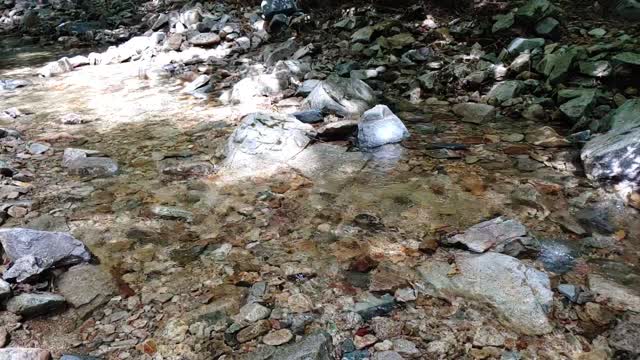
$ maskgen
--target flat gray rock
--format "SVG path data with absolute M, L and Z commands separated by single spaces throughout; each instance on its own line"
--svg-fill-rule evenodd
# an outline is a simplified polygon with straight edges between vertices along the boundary
M 112 176 L 118 173 L 119 169 L 118 163 L 110 158 L 106 157 L 100 152 L 95 150 L 91 150 L 71 148 L 64 149 L 62 165 L 66 168 L 68 172 L 74 175 L 100 177 L 107 177 Z
M 46 314 L 60 310 L 65 307 L 65 298 L 60 295 L 49 293 L 24 293 L 10 299 L 6 305 L 6 309 L 11 312 L 26 317 L 32 317 Z
M 516 220 L 499 217 L 494 219 L 477 224 L 471 227 L 464 232 L 453 236 L 444 241 L 448 244 L 462 244 L 473 252 L 482 253 L 490 249 L 497 252 L 507 252 L 511 255 L 516 255 L 522 246 L 530 244 L 532 240 L 528 235 L 527 229 L 523 224 Z M 508 250 L 518 250 L 515 254 Z
M 513 257 L 497 253 L 490 252 L 480 255 L 476 255 L 460 252 L 455 254 L 455 265 L 450 265 L 446 259 L 440 260 L 429 260 L 418 269 L 423 279 L 424 290 L 428 295 L 446 298 L 453 296 L 459 296 L 471 301 L 477 301 L 489 306 L 495 311 L 499 319 L 521 333 L 531 335 L 539 335 L 551 332 L 553 328 L 548 319 L 547 314 L 552 305 L 553 294 L 550 288 L 550 280 L 546 274 L 528 266 Z
M 463 117 L 463 121 L 472 123 L 479 124 L 489 121 L 495 118 L 496 112 L 495 107 L 487 104 L 477 103 L 461 103 L 453 106 L 452 111 L 457 115 Z
M 595 294 L 607 299 L 609 304 L 614 307 L 624 310 L 629 310 L 640 314 L 640 293 L 635 289 L 627 287 L 598 274 L 589 274 L 588 281 L 590 290 Z

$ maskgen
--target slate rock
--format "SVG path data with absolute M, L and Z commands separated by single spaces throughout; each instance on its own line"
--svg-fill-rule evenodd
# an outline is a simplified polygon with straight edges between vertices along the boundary
M 495 22 L 492 27 L 492 32 L 495 33 L 509 28 L 513 26 L 515 22 L 515 17 L 513 12 L 510 12 L 506 14 L 499 14 L 494 17 Z
M 563 103 L 559 108 L 561 112 L 574 122 L 578 120 L 590 111 L 596 99 L 596 93 L 595 89 L 563 89 L 558 92 L 559 100 L 569 98 L 571 99 Z
M 210 81 L 210 76 L 203 74 L 185 86 L 186 87 L 182 90 L 186 93 L 191 94 L 195 96 L 202 95 L 211 92 L 212 88 Z
M 539 335 L 548 333 L 552 331 L 552 327 L 546 315 L 552 304 L 553 294 L 550 288 L 550 280 L 546 274 L 526 265 L 513 257 L 493 252 L 489 252 L 481 255 L 473 255 L 465 253 L 455 253 L 455 273 L 447 260 L 429 260 L 418 269 L 423 279 L 425 292 L 430 295 L 440 297 L 459 296 L 472 301 L 478 301 L 487 305 L 494 309 L 500 320 L 515 330 L 527 335 Z
M 226 159 L 224 163 L 227 168 L 244 169 L 275 165 L 283 163 L 297 155 L 311 142 L 311 138 L 315 137 L 316 133 L 311 125 L 302 123 L 293 116 L 287 115 L 264 113 L 255 113 L 246 116 L 230 137 L 225 148 Z
M 585 168 L 585 172 L 590 179 L 603 181 L 609 180 L 637 182 L 640 178 L 640 143 L 638 140 L 640 137 L 640 127 L 628 129 L 623 128 L 618 130 L 614 129 L 605 134 L 595 137 L 584 145 L 581 154 L 581 158 Z
M 636 127 L 640 127 L 640 99 L 628 99 L 620 107 L 613 111 L 605 118 L 603 126 L 598 130 L 605 131 L 612 129 L 618 130 L 635 128 Z
M 463 103 L 454 105 L 452 109 L 455 114 L 463 117 L 462 121 L 477 124 L 481 124 L 488 121 L 495 119 L 496 112 L 495 107 L 487 104 L 477 103 Z
M 546 17 L 554 14 L 558 10 L 551 2 L 547 0 L 530 0 L 518 8 L 515 14 L 516 19 L 527 24 L 533 24 Z
M 83 316 L 91 312 L 101 305 L 107 302 L 117 292 L 111 275 L 98 266 L 87 264 L 81 264 L 72 267 L 58 277 L 56 281 L 57 288 L 61 295 L 76 309 L 80 309 Z
M 7 348 L 3 349 L 0 349 L 0 360 L 50 360 L 51 356 L 50 351 L 46 350 L 34 348 Z
M 46 314 L 60 310 L 65 307 L 65 300 L 63 296 L 51 293 L 24 293 L 11 298 L 6 305 L 6 309 L 11 312 L 26 317 L 32 317 Z
M 576 48 L 570 48 L 568 49 L 561 49 L 553 53 L 545 55 L 542 61 L 537 66 L 538 70 L 547 76 L 547 82 L 552 85 L 554 85 L 565 81 L 569 73 L 574 60 L 578 55 L 579 50 Z
M 15 263 L 21 258 L 32 257 L 38 259 L 38 267 L 44 269 L 61 266 L 66 266 L 91 261 L 92 255 L 84 244 L 67 233 L 42 231 L 19 228 L 9 228 L 7 229 L 0 229 L 0 242 L 2 245 L 6 256 Z
M 267 359 L 274 360 L 333 360 L 333 351 L 332 336 L 325 332 L 319 331 L 305 337 L 299 342 L 278 348 L 272 357 Z
M 494 219 L 477 224 L 469 228 L 461 234 L 455 235 L 444 240 L 445 244 L 462 244 L 473 252 L 482 253 L 490 250 L 498 252 L 505 252 L 515 256 L 519 251 L 521 247 L 530 245 L 534 241 L 528 234 L 528 230 L 523 224 L 516 220 L 499 217 Z M 510 250 L 516 251 L 514 255 Z
M 410 135 L 403 122 L 385 105 L 376 105 L 375 107 L 365 112 L 362 116 L 358 125 L 358 145 L 362 148 L 368 149 L 378 147 L 383 145 L 397 143 L 407 139 Z
M 375 104 L 376 97 L 372 89 L 362 80 L 346 78 L 342 78 L 334 74 L 318 84 L 304 101 L 302 105 L 303 109 L 313 109 L 322 111 L 324 113 L 336 114 L 342 116 L 352 116 L 361 114 Z
M 304 96 L 308 96 L 315 88 L 317 86 L 321 83 L 321 80 L 315 79 L 311 79 L 309 80 L 305 80 L 298 88 L 296 92 L 297 95 Z
M 597 61 L 583 61 L 579 63 L 579 68 L 581 74 L 593 77 L 600 78 L 609 77 L 612 73 L 612 67 L 609 61 L 603 60 Z

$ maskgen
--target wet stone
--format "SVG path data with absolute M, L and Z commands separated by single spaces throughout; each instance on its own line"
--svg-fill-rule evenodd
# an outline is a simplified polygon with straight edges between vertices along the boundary
M 520 248 L 510 243 L 517 242 L 522 246 L 531 244 L 533 240 L 528 234 L 526 227 L 517 220 L 507 219 L 499 217 L 492 220 L 477 224 L 471 227 L 461 234 L 455 235 L 445 240 L 445 244 L 455 244 L 459 243 L 465 245 L 469 250 L 480 253 L 484 252 L 490 249 L 499 252 L 509 252 L 509 250 L 516 250 Z
M 495 107 L 490 105 L 478 103 L 463 103 L 454 105 L 452 109 L 454 113 L 458 115 L 463 117 L 462 121 L 477 124 L 481 124 L 494 119 L 496 114 Z
M 343 116 L 353 116 L 361 114 L 375 104 L 376 98 L 372 88 L 361 80 L 357 79 L 344 78 L 337 76 L 330 76 L 315 87 L 303 102 L 302 107 L 308 110 L 319 110 L 325 113 L 337 114 Z
M 358 124 L 358 145 L 362 148 L 373 148 L 388 144 L 401 142 L 409 137 L 409 133 L 402 121 L 385 105 L 378 105 L 364 113 Z
M 487 95 L 488 99 L 495 99 L 498 103 L 502 103 L 515 97 L 518 96 L 523 86 L 521 81 L 513 80 L 501 82 L 493 86 L 493 87 Z

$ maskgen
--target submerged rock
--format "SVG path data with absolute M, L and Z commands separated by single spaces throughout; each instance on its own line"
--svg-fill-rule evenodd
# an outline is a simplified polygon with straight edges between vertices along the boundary
M 463 117 L 462 121 L 476 124 L 480 124 L 495 118 L 496 112 L 495 107 L 490 105 L 478 103 L 462 103 L 454 105 L 452 109 L 454 113 L 458 115 Z
M 37 260 L 35 264 L 38 270 L 42 271 L 51 267 L 66 266 L 90 261 L 92 256 L 84 244 L 67 233 L 42 231 L 19 228 L 0 229 L 0 241 L 7 257 L 15 263 L 4 275 L 6 280 L 8 272 L 12 279 L 21 278 L 23 273 L 22 268 L 12 269 L 20 260 L 25 258 Z M 29 277 L 32 275 L 29 268 L 23 270 Z M 28 263 L 35 263 L 32 260 Z
M 32 317 L 46 314 L 60 310 L 65 307 L 65 300 L 63 296 L 50 293 L 25 293 L 14 297 L 9 300 L 6 305 L 7 310 L 13 313 L 26 317 Z
M 401 120 L 385 105 L 378 105 L 364 113 L 358 125 L 358 145 L 362 148 L 373 148 L 388 144 L 401 142 L 409 137 L 409 132 Z
M 375 103 L 376 97 L 372 89 L 364 82 L 358 79 L 342 78 L 338 76 L 330 76 L 327 80 L 323 81 L 314 88 L 302 104 L 303 108 L 319 110 L 325 113 L 331 113 L 343 116 L 354 115 L 359 115 L 363 113 Z
M 530 335 L 539 335 L 549 333 L 553 329 L 546 314 L 551 308 L 553 294 L 550 288 L 550 280 L 546 274 L 526 265 L 513 257 L 497 253 L 490 252 L 482 255 L 472 255 L 464 253 L 456 253 L 454 267 L 444 260 L 429 260 L 418 269 L 423 279 L 425 293 L 439 297 L 460 296 L 469 300 L 482 302 L 495 310 L 500 319 L 519 332 Z
M 533 239 L 529 236 L 526 227 L 517 220 L 507 219 L 498 216 L 498 218 L 480 223 L 471 227 L 464 232 L 453 236 L 443 241 L 448 244 L 464 244 L 470 251 L 481 253 L 491 249 L 497 252 L 504 252 L 514 256 L 518 254 L 524 246 L 531 245 Z
M 304 149 L 315 135 L 315 131 L 311 125 L 302 123 L 293 116 L 265 113 L 255 113 L 246 116 L 230 137 L 225 148 L 225 167 L 230 168 L 260 169 L 264 166 L 270 166 L 284 163 L 294 157 Z
M 103 270 L 98 266 L 86 264 L 81 264 L 72 267 L 57 279 L 56 284 L 59 291 L 72 306 L 80 311 L 82 315 L 90 313 L 97 307 L 107 302 L 111 296 L 117 292 L 113 282 L 112 276 Z
M 62 165 L 72 174 L 82 176 L 103 177 L 107 177 L 115 175 L 118 173 L 119 169 L 117 162 L 110 158 L 103 156 L 99 151 L 70 148 L 64 150 Z

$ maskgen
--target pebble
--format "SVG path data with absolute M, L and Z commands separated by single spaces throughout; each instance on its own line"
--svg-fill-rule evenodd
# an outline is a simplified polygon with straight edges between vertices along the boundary
M 368 335 L 360 336 L 356 335 L 354 338 L 354 343 L 356 347 L 356 349 L 362 349 L 370 346 L 374 344 L 378 341 L 377 337 L 371 334 L 366 334 Z
M 288 329 L 282 329 L 280 330 L 272 331 L 263 337 L 263 342 L 267 345 L 276 346 L 284 344 L 290 341 L 293 337 L 293 333 Z

